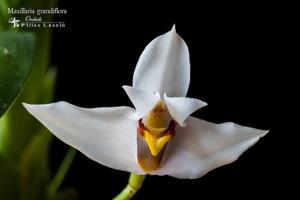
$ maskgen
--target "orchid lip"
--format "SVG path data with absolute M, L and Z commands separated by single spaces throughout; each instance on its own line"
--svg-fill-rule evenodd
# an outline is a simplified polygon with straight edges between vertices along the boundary
M 137 152 L 139 164 L 142 169 L 147 172 L 152 171 L 158 168 L 163 157 L 165 149 L 168 143 L 175 135 L 175 128 L 176 126 L 174 121 L 173 120 L 169 123 L 169 127 L 165 130 L 159 136 L 154 134 L 144 126 L 144 125 L 141 118 L 139 121 L 138 128 L 137 146 L 138 146 Z
M 151 156 L 157 156 L 160 152 L 174 136 L 175 134 L 175 124 L 174 120 L 171 120 L 167 129 L 160 129 L 164 131 L 163 132 L 159 134 L 150 129 L 150 130 L 143 124 L 142 120 L 139 120 L 139 125 L 138 132 L 144 139 L 147 144 L 151 154 L 153 155 Z

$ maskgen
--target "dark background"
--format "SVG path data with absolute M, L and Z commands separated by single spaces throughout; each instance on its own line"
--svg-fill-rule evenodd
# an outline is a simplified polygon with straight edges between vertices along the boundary
M 268 7 L 254 6 L 255 7 L 242 6 L 238 9 L 230 5 L 195 6 L 177 5 L 173 7 L 163 7 L 159 4 L 151 5 L 141 5 L 127 9 L 121 5 L 109 7 L 82 3 L 78 4 L 61 2 L 59 6 L 68 10 L 68 14 L 56 20 L 63 19 L 68 27 L 54 29 L 53 35 L 52 62 L 58 70 L 56 101 L 63 100 L 82 107 L 95 107 L 132 105 L 121 86 L 131 85 L 133 72 L 138 59 L 145 46 L 154 38 L 170 30 L 174 22 L 178 32 L 186 42 L 190 50 L 191 68 L 191 81 L 188 96 L 208 102 L 208 106 L 196 112 L 194 116 L 217 123 L 228 121 L 233 121 L 242 125 L 271 130 L 269 134 L 263 138 L 253 147 L 247 151 L 235 163 L 216 169 L 200 179 L 184 180 L 168 177 L 148 176 L 141 191 L 136 195 L 135 199 L 167 199 L 183 197 L 187 199 L 236 199 L 268 197 L 275 195 L 289 196 L 294 189 L 283 190 L 283 186 L 289 183 L 284 169 L 290 163 L 284 150 L 286 143 L 281 134 L 290 135 L 280 131 L 283 92 L 284 86 L 281 80 L 285 75 L 282 69 L 286 63 L 284 50 L 286 24 L 281 12 Z M 127 183 L 128 173 L 107 168 L 87 158 L 79 152 L 65 180 L 63 187 L 73 186 L 78 192 L 81 199 L 110 199 L 121 191 Z M 54 173 L 64 156 L 68 147 L 56 139 L 52 147 L 51 163 Z

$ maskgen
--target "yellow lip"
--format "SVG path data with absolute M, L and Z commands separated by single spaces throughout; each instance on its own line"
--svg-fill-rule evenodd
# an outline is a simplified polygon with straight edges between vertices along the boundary
M 160 153 L 160 152 L 170 140 L 171 140 L 175 133 L 175 122 L 172 120 L 170 123 L 168 128 L 151 128 L 149 129 L 145 127 L 141 120 L 139 122 L 139 132 L 144 139 L 149 148 L 151 155 L 155 157 L 156 156 Z
M 163 136 L 159 138 L 154 137 L 149 131 L 145 130 L 144 132 L 144 136 L 146 143 L 147 143 L 151 153 L 153 156 L 157 156 L 159 153 L 167 143 L 168 142 L 170 141 L 171 137 L 171 135 L 170 134 Z
M 138 128 L 137 145 L 138 149 L 137 147 L 138 162 L 141 168 L 146 172 L 150 172 L 159 168 L 161 162 L 164 155 L 165 148 L 168 143 L 173 137 L 175 134 L 175 123 L 173 120 L 169 123 L 169 127 L 167 128 L 160 129 L 154 128 L 147 129 L 142 122 L 140 119 Z

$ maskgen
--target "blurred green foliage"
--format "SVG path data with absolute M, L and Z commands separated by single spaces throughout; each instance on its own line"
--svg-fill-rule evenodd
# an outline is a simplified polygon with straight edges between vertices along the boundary
M 22 155 L 19 166 L 20 178 L 21 176 L 20 183 L 21 195 L 23 200 L 36 200 L 45 199 L 46 190 L 48 183 L 50 180 L 50 171 L 49 166 L 48 159 L 47 155 L 49 155 L 49 146 L 52 138 L 50 134 L 43 128 L 40 133 L 36 134 Z
M 20 195 L 19 190 L 20 192 L 19 176 L 18 171 L 15 165 L 14 165 L 0 153 L 0 199 L 10 200 L 19 199 L 20 199 Z
M 7 12 L 7 8 L 41 8 L 48 9 L 56 5 L 56 0 L 0 0 L 0 200 L 66 200 L 77 199 L 77 194 L 75 190 L 71 188 L 64 190 L 58 190 L 67 170 L 60 171 L 55 175 L 50 171 L 49 162 L 49 152 L 50 146 L 53 136 L 24 109 L 22 102 L 34 104 L 48 103 L 52 101 L 55 89 L 56 71 L 49 67 L 49 63 L 51 44 L 51 28 L 24 28 L 14 29 L 9 25 L 7 20 L 11 17 Z M 75 154 L 71 155 L 67 154 L 66 159 L 70 165 Z M 44 16 L 43 20 L 51 20 L 51 15 Z M 52 190 L 51 196 L 48 195 L 50 187 Z M 70 167 L 62 165 L 65 170 Z

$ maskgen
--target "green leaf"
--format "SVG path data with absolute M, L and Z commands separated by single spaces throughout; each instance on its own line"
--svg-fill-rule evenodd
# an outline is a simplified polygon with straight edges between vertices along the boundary
M 21 91 L 24 86 L 25 81 L 27 77 L 32 66 L 33 57 L 34 57 L 35 38 L 33 34 L 29 33 L 3 32 L 0 32 L 0 117 L 8 108 L 17 96 Z
M 11 200 L 19 200 L 19 177 L 17 171 L 17 170 L 8 159 L 6 159 L 1 153 L 0 155 L 0 199 Z
M 36 134 L 22 156 L 19 167 L 20 172 L 21 200 L 37 200 L 44 199 L 46 192 L 46 187 L 48 184 L 50 176 L 49 161 L 49 149 L 50 143 L 53 137 L 45 128 L 40 133 Z

